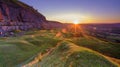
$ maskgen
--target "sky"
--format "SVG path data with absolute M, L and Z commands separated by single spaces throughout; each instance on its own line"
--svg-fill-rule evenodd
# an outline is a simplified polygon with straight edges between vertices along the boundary
M 77 20 L 81 23 L 117 23 L 119 22 L 120 24 L 120 0 L 19 0 L 33 7 L 41 13 L 47 18 L 47 20 L 59 21 L 60 22 L 67 23 L 71 23 L 76 20 Z

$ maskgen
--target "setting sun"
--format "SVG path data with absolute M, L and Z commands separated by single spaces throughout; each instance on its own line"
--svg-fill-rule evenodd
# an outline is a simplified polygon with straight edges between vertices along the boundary
M 74 20 L 73 23 L 75 24 L 79 24 L 79 20 Z

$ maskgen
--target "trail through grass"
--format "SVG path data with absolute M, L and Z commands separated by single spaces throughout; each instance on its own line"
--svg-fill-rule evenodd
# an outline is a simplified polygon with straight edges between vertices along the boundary
M 38 54 L 39 52 L 44 53 L 45 53 L 47 49 L 54 47 L 60 40 L 55 38 L 54 38 L 53 34 L 55 33 L 51 33 L 48 31 L 34 31 L 36 32 L 32 32 L 32 34 L 29 32 L 26 33 L 26 35 L 19 37 L 13 37 L 1 38 L 0 41 L 0 66 L 5 67 L 9 67 L 7 66 L 11 67 L 15 66 L 21 63 L 22 63 L 27 60 L 33 56 Z M 49 32 L 49 34 L 46 33 Z M 50 34 L 52 35 L 49 35 Z
M 31 67 L 35 67 L 39 66 L 44 67 L 97 67 L 117 67 L 115 63 L 114 63 L 110 60 L 104 56 L 105 55 L 107 55 L 113 57 L 119 58 L 119 45 L 113 43 L 107 42 L 102 41 L 96 38 L 90 37 L 90 39 L 87 39 L 83 37 L 77 38 L 76 39 L 74 38 L 64 37 L 67 35 L 61 35 L 61 37 L 55 37 L 58 31 L 54 30 L 53 31 L 45 30 L 42 30 L 38 31 L 30 31 L 25 33 L 25 35 L 16 37 L 12 37 L 0 38 L 0 66 L 5 67 L 12 67 L 17 66 L 26 65 L 30 62 L 34 60 L 37 56 L 37 55 L 41 54 L 41 56 L 43 56 L 39 61 L 31 66 Z M 90 50 L 91 48 L 93 50 Z M 83 48 L 86 47 L 88 48 Z M 59 42 L 59 46 L 58 44 Z M 90 49 L 88 49 L 89 47 Z M 95 51 L 93 51 L 94 49 Z M 99 52 L 95 52 L 97 51 Z M 39 56 L 38 57 L 39 59 Z
M 36 66 L 41 67 L 116 67 L 118 66 L 108 60 L 104 57 L 98 53 L 89 49 L 82 47 L 76 46 L 75 44 L 68 42 L 62 42 L 59 44 L 60 45 L 56 47 L 53 52 L 52 52 L 48 55 L 41 59 L 41 61 L 31 66 L 32 67 L 38 67 Z

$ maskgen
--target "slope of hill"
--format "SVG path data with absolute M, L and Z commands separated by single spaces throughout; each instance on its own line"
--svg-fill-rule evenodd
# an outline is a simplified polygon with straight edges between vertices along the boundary
M 120 55 L 120 47 L 119 43 L 107 42 L 101 40 L 97 38 L 91 37 L 93 36 L 87 36 L 90 38 L 80 37 L 77 38 L 69 37 L 70 32 L 67 33 L 69 34 L 63 33 L 62 33 L 58 30 L 59 28 L 63 28 L 66 27 L 62 24 L 58 22 L 54 21 L 47 21 L 45 17 L 32 7 L 17 0 L 0 0 L 0 36 L 2 36 L 0 39 L 0 66 L 3 67 L 13 67 L 26 66 L 35 67 L 39 66 L 44 67 L 87 67 L 119 67 L 120 59 L 119 61 Z M 3 37 L 9 34 L 10 33 L 11 34 L 15 33 L 12 31 L 27 31 L 29 32 L 25 32 L 25 35 L 16 37 Z M 57 27 L 57 32 L 56 30 L 51 30 L 29 31 L 27 30 L 38 29 L 56 29 Z
M 29 22 L 29 23 L 33 22 L 38 23 L 43 23 L 41 22 L 46 21 L 45 17 L 32 7 L 17 0 L 0 0 L 0 4 L 1 2 L 0 7 L 1 19 L 0 17 L 1 21 L 15 22 L 19 21 L 17 22 Z
M 51 29 L 56 28 L 56 24 L 58 28 L 61 27 L 62 23 L 56 22 L 55 21 L 55 25 L 53 22 L 49 21 L 46 20 L 45 16 L 44 16 L 32 7 L 24 3 L 19 1 L 20 0 L 0 0 L 0 36 L 5 36 L 10 33 L 14 33 L 13 31 L 19 30 L 22 31 L 26 31 L 36 29 Z
M 72 41 L 70 41 L 80 46 L 83 46 L 94 50 L 109 56 L 120 59 L 120 51 L 119 53 L 120 48 L 120 44 L 118 43 L 109 42 L 103 41 L 94 37 L 89 36 L 89 38 L 85 38 L 83 37 L 75 39 L 72 39 Z
M 65 41 L 62 42 L 58 44 L 58 46 L 54 49 L 55 50 L 51 52 L 46 56 L 41 59 L 40 62 L 33 65 L 30 67 L 38 67 L 36 66 L 43 67 L 117 67 L 117 65 L 113 65 L 115 64 L 109 61 L 111 60 L 108 60 L 102 55 L 96 52 L 86 48 L 77 46 L 75 44 Z
M 53 39 L 53 34 L 55 33 L 50 33 L 47 31 L 41 31 L 37 32 L 34 31 L 26 33 L 26 35 L 18 37 L 12 37 L 0 38 L 0 66 L 3 67 L 13 67 L 21 63 L 22 63 L 28 59 L 35 56 L 39 53 L 43 53 L 43 54 L 45 53 L 47 49 L 51 48 L 56 45 L 57 45 L 57 43 L 61 40 L 54 38 Z
M 27 32 L 26 35 L 19 37 L 14 37 L 0 38 L 0 66 L 5 67 L 22 66 L 26 65 L 30 65 L 30 64 L 34 67 L 37 65 L 42 67 L 46 67 L 46 63 L 47 65 L 47 67 L 51 67 L 50 66 L 54 67 L 58 66 L 59 67 L 68 67 L 70 65 L 74 67 L 78 67 L 78 65 L 80 65 L 83 67 L 91 66 L 94 67 L 98 66 L 99 67 L 118 67 L 116 62 L 114 62 L 110 59 L 107 58 L 107 56 L 105 56 L 97 52 L 83 47 L 75 45 L 77 44 L 71 43 L 71 38 L 70 40 L 65 38 L 57 37 L 55 37 L 57 33 L 57 31 L 53 30 L 49 31 L 43 30 L 39 31 L 35 31 Z M 100 47 L 96 48 L 99 49 L 99 48 Z M 114 49 L 112 50 L 117 50 L 115 49 Z M 114 60 L 116 61 L 115 58 Z M 83 44 L 82 42 L 81 44 Z M 87 64 L 89 65 L 86 65 Z

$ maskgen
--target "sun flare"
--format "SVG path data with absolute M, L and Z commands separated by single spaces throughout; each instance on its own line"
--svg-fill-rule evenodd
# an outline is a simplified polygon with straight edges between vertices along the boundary
M 79 24 L 79 20 L 74 20 L 73 23 L 75 24 Z

